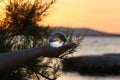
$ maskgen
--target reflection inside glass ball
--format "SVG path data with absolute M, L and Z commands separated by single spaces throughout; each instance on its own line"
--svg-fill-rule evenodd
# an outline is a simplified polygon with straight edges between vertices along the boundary
M 54 33 L 53 33 L 50 38 L 49 41 L 50 46 L 53 47 L 57 47 L 57 48 L 62 46 L 66 44 L 67 42 L 66 36 L 62 33 L 58 32 Z

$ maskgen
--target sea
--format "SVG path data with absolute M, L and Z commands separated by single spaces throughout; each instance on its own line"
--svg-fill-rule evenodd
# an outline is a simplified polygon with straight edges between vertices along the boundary
M 86 55 L 96 55 L 111 54 L 120 54 L 120 37 L 99 37 L 95 36 L 97 37 L 85 37 L 83 41 L 77 49 L 77 50 L 72 56 L 72 57 Z M 84 76 L 76 72 L 63 72 L 62 76 L 57 79 L 58 80 L 120 80 L 120 76 L 119 75 L 115 75 L 101 76 L 97 76 L 91 75 L 93 76 L 88 75 L 84 75 Z

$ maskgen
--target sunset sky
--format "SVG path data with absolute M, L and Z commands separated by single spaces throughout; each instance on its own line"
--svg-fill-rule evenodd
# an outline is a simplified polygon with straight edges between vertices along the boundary
M 106 32 L 113 33 L 120 33 L 120 0 L 57 0 L 55 4 L 52 6 L 51 10 L 51 14 L 44 19 L 44 23 L 43 24 L 54 26 L 65 26 L 81 28 L 90 28 Z

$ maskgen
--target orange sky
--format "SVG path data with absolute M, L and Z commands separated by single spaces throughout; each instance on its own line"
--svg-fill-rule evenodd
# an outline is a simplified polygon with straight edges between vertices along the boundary
M 98 30 L 107 32 L 112 33 L 120 33 L 120 0 L 57 0 L 56 4 L 54 4 L 52 9 L 51 10 L 51 14 L 44 19 L 44 23 L 43 24 L 55 26 L 64 26 L 81 27 L 86 27 L 96 29 Z

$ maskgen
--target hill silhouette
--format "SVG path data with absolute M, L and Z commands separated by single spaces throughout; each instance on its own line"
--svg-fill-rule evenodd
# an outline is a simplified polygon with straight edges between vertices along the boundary
M 61 27 L 56 28 L 59 30 L 65 30 L 70 29 L 74 31 L 74 34 L 86 33 L 86 36 L 105 36 L 108 37 L 106 36 L 116 37 L 120 37 L 120 34 L 113 34 L 100 31 L 94 30 L 95 29 L 83 28 L 69 28 Z

